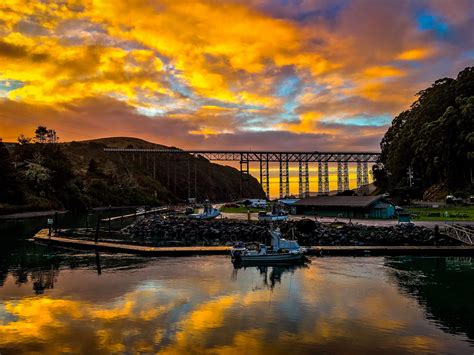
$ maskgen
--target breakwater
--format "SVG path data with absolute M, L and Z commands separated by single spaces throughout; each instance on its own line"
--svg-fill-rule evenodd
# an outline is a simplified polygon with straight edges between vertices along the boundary
M 135 222 L 122 230 L 121 235 L 127 241 L 153 246 L 207 246 L 230 245 L 237 241 L 266 243 L 270 244 L 269 226 L 267 222 L 242 221 L 226 219 L 218 219 L 210 221 L 201 221 L 175 217 L 165 218 L 158 216 L 152 216 Z M 341 223 L 321 223 L 308 219 L 296 221 L 287 221 L 279 224 L 284 237 L 297 239 L 301 245 L 324 246 L 404 246 L 408 245 L 429 246 L 454 246 L 462 244 L 432 229 L 412 225 L 380 226 L 368 226 L 359 224 Z

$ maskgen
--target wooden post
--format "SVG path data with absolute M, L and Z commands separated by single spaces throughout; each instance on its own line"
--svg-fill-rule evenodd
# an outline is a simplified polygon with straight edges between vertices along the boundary
M 100 226 L 101 221 L 102 217 L 102 216 L 100 213 L 98 216 L 96 229 L 95 238 L 95 243 L 99 242 L 98 241 Z
M 109 205 L 109 212 L 108 227 L 108 231 L 110 234 L 111 230 L 111 214 L 112 212 L 111 205 Z
M 96 263 L 97 271 L 98 275 L 101 275 L 101 265 L 100 256 L 98 251 L 97 250 L 95 255 L 96 257 Z
M 194 197 L 196 200 L 197 202 L 197 161 L 199 160 L 195 159 L 194 162 Z
M 54 217 L 54 223 L 55 235 L 59 234 L 58 233 L 58 214 L 59 213 L 55 212 Z
M 167 185 L 166 185 L 169 190 L 170 188 L 170 157 L 168 154 L 167 159 Z

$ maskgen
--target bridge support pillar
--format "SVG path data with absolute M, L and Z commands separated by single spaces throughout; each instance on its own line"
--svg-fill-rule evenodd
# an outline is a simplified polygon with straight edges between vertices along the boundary
M 269 163 L 268 159 L 266 160 L 260 160 L 260 183 L 266 195 L 267 199 L 271 198 L 270 197 L 269 192 Z
M 191 159 L 188 159 L 188 192 L 187 196 L 189 201 L 190 198 L 197 198 L 197 163 L 195 159 L 193 159 L 192 166 L 191 165 Z
M 309 162 L 307 160 L 305 163 L 306 179 L 305 178 L 304 194 L 305 192 L 304 196 L 307 197 L 309 196 L 310 186 L 309 166 Z
M 343 164 L 343 191 L 346 191 L 350 189 L 349 184 L 349 174 L 348 163 L 346 160 Z
M 365 162 L 359 161 L 357 163 L 357 187 L 360 193 L 368 193 L 368 162 L 364 161 Z
M 337 163 L 337 190 L 338 192 L 342 192 L 344 188 L 343 185 L 343 168 L 342 163 L 343 162 L 339 161 Z
M 298 169 L 299 175 L 299 197 L 301 198 L 306 197 L 309 191 L 309 175 L 308 162 L 300 161 L 299 162 L 299 171 Z
M 368 177 L 368 164 L 365 160 L 362 165 L 362 185 L 364 192 L 368 193 L 369 178 Z
M 357 175 L 357 189 L 360 190 L 362 185 L 362 163 L 359 161 L 357 161 L 357 167 L 356 171 Z
M 248 160 L 241 157 L 240 164 L 240 173 L 241 171 L 240 180 L 240 196 L 241 198 L 246 197 L 250 197 L 248 196 L 249 192 L 249 183 L 250 179 L 249 166 L 249 162 Z
M 344 191 L 349 190 L 349 180 L 348 163 L 347 161 L 343 162 L 339 161 L 337 163 L 337 191 L 340 192 Z
M 285 198 L 283 197 L 289 196 L 289 164 L 288 159 L 285 157 L 280 159 L 279 163 L 280 163 L 280 194 L 280 198 Z
M 318 164 L 318 195 L 327 195 L 329 192 L 329 175 L 328 162 L 326 161 L 323 162 L 319 161 Z

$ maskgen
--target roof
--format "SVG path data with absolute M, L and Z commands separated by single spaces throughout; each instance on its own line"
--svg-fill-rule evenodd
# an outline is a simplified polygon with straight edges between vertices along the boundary
M 388 208 L 393 205 L 392 204 L 387 202 L 378 202 L 380 203 L 376 203 L 373 207 L 373 208 L 378 209 L 384 209 Z
M 310 206 L 333 207 L 354 207 L 363 208 L 368 207 L 374 203 L 378 201 L 383 199 L 383 196 L 318 196 L 314 197 L 307 197 L 298 201 L 293 205 L 302 206 Z
M 298 201 L 300 200 L 298 199 L 293 199 L 287 198 L 289 199 L 279 199 L 278 202 L 284 204 L 291 205 L 289 204 L 294 204 Z

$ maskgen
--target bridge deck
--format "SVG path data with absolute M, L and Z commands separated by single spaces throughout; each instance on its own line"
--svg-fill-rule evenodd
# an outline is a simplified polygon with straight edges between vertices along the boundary
M 297 162 L 301 161 L 308 162 L 377 162 L 381 154 L 377 152 L 321 152 L 315 151 L 311 152 L 307 151 L 303 152 L 293 151 L 252 151 L 244 150 L 240 151 L 222 150 L 188 150 L 166 149 L 146 149 L 124 148 L 105 148 L 104 151 L 114 153 L 140 153 L 149 154 L 172 155 L 178 156 L 181 155 L 191 155 L 204 157 L 209 160 L 224 161 L 241 161 L 258 162 L 262 161 L 275 162 L 285 161 L 292 162 Z

